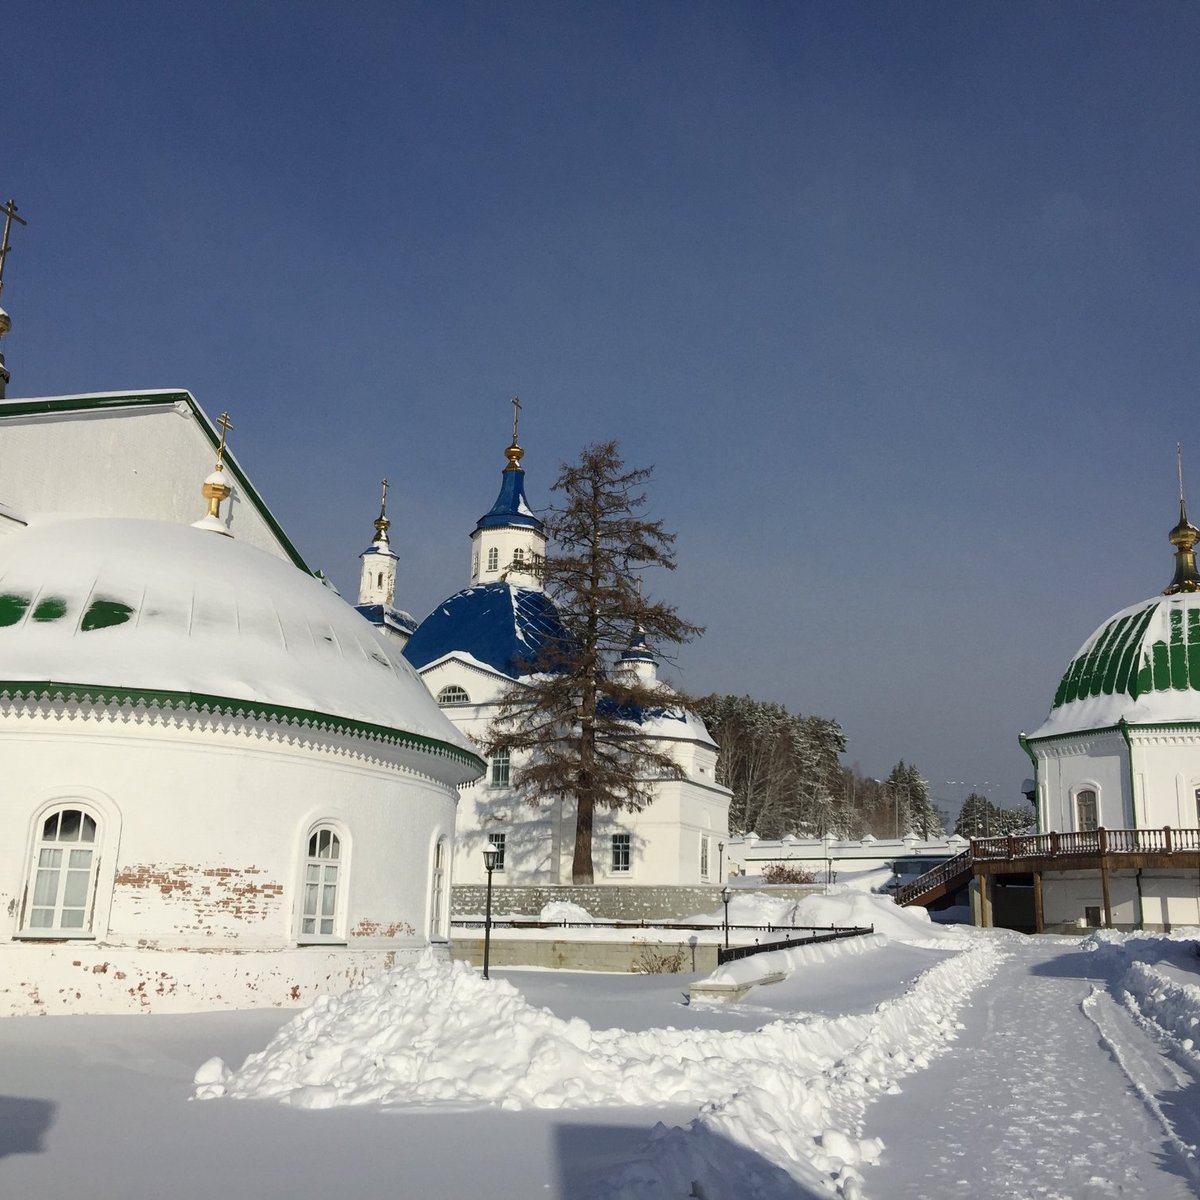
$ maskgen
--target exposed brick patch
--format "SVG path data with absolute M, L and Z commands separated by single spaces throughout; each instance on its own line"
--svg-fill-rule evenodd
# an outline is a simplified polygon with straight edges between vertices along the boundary
M 198 934 L 230 939 L 238 936 L 231 923 L 264 922 L 278 911 L 285 889 L 283 884 L 263 878 L 265 869 L 252 865 L 245 867 L 205 867 L 187 864 L 139 864 L 127 866 L 116 875 L 114 883 L 134 903 L 144 903 L 152 900 L 168 904 L 175 919 L 175 932 L 183 934 Z
M 364 918 L 350 932 L 350 937 L 355 938 L 369 937 L 378 938 L 394 938 L 402 934 L 412 936 L 415 932 L 413 926 L 403 921 L 397 921 L 388 924 Z

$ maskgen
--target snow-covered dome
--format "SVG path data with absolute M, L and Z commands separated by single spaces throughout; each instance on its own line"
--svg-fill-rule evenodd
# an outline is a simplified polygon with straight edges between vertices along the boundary
M 448 598 L 420 623 L 404 650 L 405 659 L 418 671 L 452 653 L 468 656 L 483 665 L 514 679 L 526 674 L 546 641 L 567 637 L 552 601 L 540 590 L 520 587 L 501 580 L 469 587 Z
M 370 625 L 332 591 L 292 565 L 245 543 L 187 526 L 136 519 L 80 519 L 40 523 L 0 540 L 0 687 L 11 693 L 32 685 L 66 685 L 94 696 L 165 701 L 188 698 L 203 704 L 232 700 L 256 714 L 306 720 L 313 714 L 334 718 L 366 734 L 401 734 L 412 747 L 458 762 L 463 781 L 477 776 L 482 766 L 469 742 L 445 718 L 412 668 L 377 636 Z
M 1117 613 L 1092 634 L 1070 662 L 1056 691 L 1050 715 L 1032 737 L 1037 738 L 1111 727 L 1120 722 L 1151 724 L 1200 720 L 1200 592 L 1156 596 Z

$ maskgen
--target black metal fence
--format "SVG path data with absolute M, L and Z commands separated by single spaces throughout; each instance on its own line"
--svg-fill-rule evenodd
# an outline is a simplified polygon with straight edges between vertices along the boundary
M 868 927 L 830 927 L 819 932 L 816 927 L 800 927 L 811 929 L 811 936 L 772 942 L 718 949 L 718 965 L 752 956 L 756 954 L 866 935 L 875 933 L 872 925 Z

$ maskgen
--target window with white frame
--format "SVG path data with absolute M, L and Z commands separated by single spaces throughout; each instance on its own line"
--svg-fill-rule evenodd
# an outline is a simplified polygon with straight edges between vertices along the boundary
M 525 552 L 523 548 L 516 548 L 513 553 L 513 563 L 516 568 L 523 568 L 525 560 Z
M 625 873 L 631 870 L 631 835 L 627 833 L 613 833 L 611 837 L 611 870 L 615 873 Z
M 710 837 L 706 835 L 702 835 L 700 841 L 700 875 L 702 879 L 708 879 L 710 872 Z
M 43 818 L 34 849 L 25 924 L 25 929 L 38 932 L 52 932 L 61 936 L 89 936 L 91 932 L 98 846 L 98 829 L 96 820 L 82 809 L 66 806 L 53 810 Z
M 475 553 L 472 558 L 472 578 L 478 576 L 479 570 L 479 558 L 478 553 Z
M 1085 789 L 1076 793 L 1075 799 L 1077 828 L 1077 832 L 1092 832 L 1098 829 L 1098 812 L 1097 795 L 1094 789 Z
M 493 546 L 488 550 L 487 567 L 487 571 L 494 571 L 498 569 L 499 557 L 499 552 L 498 548 Z
M 488 835 L 491 846 L 495 848 L 497 852 L 494 869 L 495 871 L 500 872 L 505 871 L 506 849 L 506 834 L 501 832 L 493 832 Z
M 440 690 L 436 697 L 437 703 L 441 706 L 448 706 L 465 705 L 470 703 L 470 697 L 466 690 L 456 685 L 448 685 Z
M 445 838 L 439 838 L 434 847 L 432 867 L 430 919 L 430 938 L 435 939 L 443 937 L 442 924 L 446 871 L 447 842 Z
M 342 883 L 342 852 L 341 839 L 332 828 L 321 826 L 313 831 L 308 840 L 304 870 L 303 901 L 300 930 L 302 940 L 337 937 L 338 904 L 339 890 Z
M 511 759 L 510 752 L 507 748 L 501 747 L 496 750 L 491 759 L 491 785 L 499 787 L 510 787 L 511 773 Z

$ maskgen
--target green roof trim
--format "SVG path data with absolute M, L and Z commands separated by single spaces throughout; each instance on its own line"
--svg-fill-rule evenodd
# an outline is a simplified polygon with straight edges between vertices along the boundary
M 206 694 L 178 691 L 113 687 L 52 681 L 0 681 L 0 696 L 26 700 L 64 699 L 97 703 L 143 703 L 151 707 L 202 711 L 240 717 L 256 717 L 288 725 L 302 725 L 365 737 L 446 758 L 477 770 L 481 775 L 486 769 L 486 761 L 477 755 L 441 740 L 394 728 L 310 710 Z
M 215 452 L 219 444 L 219 436 L 216 429 L 191 394 L 185 391 L 165 391 L 157 393 L 139 393 L 79 396 L 29 400 L 0 400 L 0 419 L 70 412 L 142 407 L 171 406 L 181 402 L 188 406 Z M 293 564 L 310 575 L 314 574 L 227 447 L 222 460 L 276 538 Z

